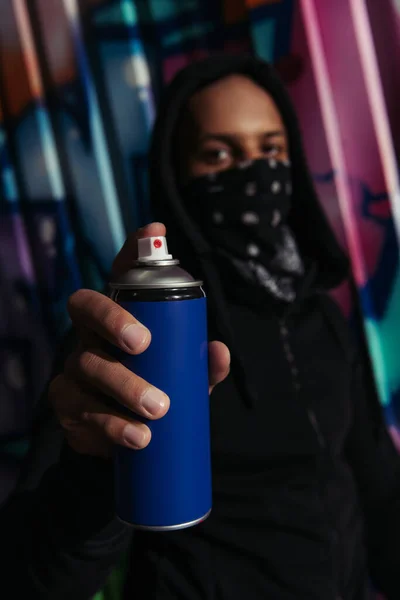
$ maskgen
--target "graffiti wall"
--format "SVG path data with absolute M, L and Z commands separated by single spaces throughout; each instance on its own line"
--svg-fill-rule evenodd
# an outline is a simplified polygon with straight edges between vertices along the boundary
M 350 255 L 375 377 L 389 427 L 396 441 L 400 406 L 400 357 L 397 332 L 400 326 L 400 285 L 398 255 L 400 204 L 396 155 L 400 147 L 399 87 L 393 73 L 400 67 L 400 5 L 398 1 L 312 0 L 101 0 L 0 0 L 0 229 L 0 348 L 2 368 L 0 374 L 0 476 L 4 496 L 11 488 L 28 442 L 33 411 L 49 372 L 54 350 L 69 325 L 65 307 L 68 295 L 81 286 L 102 289 L 113 258 L 124 241 L 127 232 L 152 219 L 147 201 L 146 158 L 149 136 L 162 86 L 185 64 L 211 52 L 253 52 L 275 64 L 289 88 L 299 113 L 307 154 L 323 206 Z M 353 303 L 348 285 L 335 292 L 348 316 L 352 315 Z
M 398 7 L 390 2 L 381 2 L 378 15 L 376 3 L 343 0 L 333 3 L 304 1 L 298 4 L 298 12 L 293 19 L 292 52 L 303 58 L 303 73 L 291 87 L 303 124 L 307 152 L 322 201 L 350 255 L 362 313 L 365 330 L 377 386 L 388 424 L 397 444 L 400 377 L 397 333 L 400 324 L 398 243 L 400 218 L 400 201 L 397 156 L 396 149 L 399 143 L 399 118 L 394 106 L 399 99 L 399 92 L 393 84 L 393 70 L 399 67 Z M 352 308 L 348 290 L 339 290 L 339 297 L 346 312 Z M 386 33 L 386 45 L 383 44 L 383 26 Z M 385 67 L 386 59 L 391 65 L 391 71 Z

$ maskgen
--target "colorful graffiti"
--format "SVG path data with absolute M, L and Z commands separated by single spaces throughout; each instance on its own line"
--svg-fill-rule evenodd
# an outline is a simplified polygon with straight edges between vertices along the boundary
M 298 38 L 298 52 L 304 56 L 300 44 L 305 42 L 309 52 L 309 69 L 315 81 L 316 99 L 319 106 L 326 147 L 322 153 L 317 146 L 323 144 L 320 126 L 310 123 L 305 138 L 311 164 L 318 160 L 326 162 L 320 166 L 321 171 L 333 168 L 338 210 L 343 226 L 343 239 L 347 245 L 352 263 L 355 282 L 358 287 L 366 334 L 377 384 L 387 420 L 396 440 L 396 397 L 400 388 L 400 377 L 396 333 L 399 323 L 399 297 L 398 242 L 400 217 L 400 191 L 395 147 L 391 132 L 395 126 L 385 101 L 385 90 L 374 45 L 374 27 L 365 4 L 343 0 L 334 4 L 303 1 L 300 5 L 303 19 L 294 20 L 304 31 L 303 42 Z M 381 3 L 383 12 L 394 9 L 390 3 Z M 338 44 L 341 35 L 347 42 Z M 351 90 L 349 95 L 342 91 Z
M 35 404 L 47 378 L 54 350 L 69 325 L 65 307 L 67 296 L 80 286 L 102 289 L 113 258 L 128 232 L 151 219 L 146 190 L 146 156 L 152 123 L 163 85 L 186 63 L 213 52 L 253 52 L 275 64 L 287 84 L 296 105 L 304 134 L 306 150 L 320 197 L 334 228 L 350 255 L 378 390 L 393 437 L 400 448 L 400 360 L 396 334 L 400 325 L 400 283 L 398 253 L 400 206 L 397 158 L 400 146 L 399 90 L 392 75 L 400 62 L 400 3 L 395 0 L 368 1 L 338 0 L 331 2 L 280 0 L 149 0 L 0 0 L 0 199 L 3 214 L 0 225 L 0 347 L 2 366 L 0 377 L 0 476 L 5 496 L 12 487 L 27 443 Z M 348 316 L 354 305 L 348 285 L 335 292 Z

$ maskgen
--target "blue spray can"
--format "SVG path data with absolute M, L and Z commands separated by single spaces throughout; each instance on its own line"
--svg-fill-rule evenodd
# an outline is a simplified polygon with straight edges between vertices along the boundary
M 152 334 L 151 344 L 144 354 L 133 356 L 121 352 L 117 358 L 129 369 L 166 393 L 170 399 L 170 408 L 165 416 L 155 421 L 137 417 L 151 428 L 152 436 L 149 446 L 139 451 L 120 446 L 116 448 L 115 469 L 116 512 L 120 519 L 137 528 L 149 530 L 172 530 L 193 526 L 207 518 L 211 510 L 211 472 L 208 379 L 208 358 L 206 300 L 201 281 L 196 281 L 169 255 L 165 237 L 143 238 L 138 241 L 138 259 L 130 270 L 117 280 L 110 283 L 111 298 L 146 326 Z

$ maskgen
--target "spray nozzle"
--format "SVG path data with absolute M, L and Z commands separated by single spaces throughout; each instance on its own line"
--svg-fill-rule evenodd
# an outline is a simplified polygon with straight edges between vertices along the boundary
M 143 262 L 149 261 L 153 261 L 172 260 L 172 255 L 168 253 L 168 249 L 167 245 L 166 238 L 162 236 L 154 237 L 143 238 L 138 240 L 138 261 Z

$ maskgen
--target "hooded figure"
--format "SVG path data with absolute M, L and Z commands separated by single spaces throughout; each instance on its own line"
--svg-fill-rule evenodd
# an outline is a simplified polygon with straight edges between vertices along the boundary
M 371 577 L 390 599 L 400 598 L 399 566 L 400 463 L 385 427 L 374 391 L 366 380 L 344 319 L 327 293 L 347 277 L 348 264 L 319 205 L 304 156 L 296 117 L 287 93 L 269 65 L 252 57 L 211 57 L 182 70 L 168 88 L 155 125 L 150 161 L 151 199 L 155 217 L 166 224 L 169 247 L 191 274 L 204 280 L 209 303 L 210 338 L 225 341 L 232 353 L 231 374 L 215 388 L 211 400 L 213 509 L 208 519 L 193 528 L 160 533 L 130 530 L 112 517 L 112 499 L 104 482 L 110 474 L 101 461 L 63 452 L 58 467 L 31 493 L 40 500 L 41 512 L 33 514 L 49 544 L 46 553 L 40 545 L 53 590 L 66 581 L 62 571 L 68 570 L 69 593 L 86 599 L 82 590 L 97 590 L 122 551 L 130 545 L 125 597 L 146 600 L 368 600 Z M 263 102 L 274 126 L 251 132 L 243 110 L 238 120 L 224 118 L 235 113 L 237 92 L 245 89 Z M 87 480 L 97 492 L 95 507 L 88 501 Z M 33 559 L 21 558 L 28 573 Z M 67 534 L 61 524 L 67 518 L 70 527 Z M 79 498 L 80 511 L 70 515 Z M 255 101 L 247 115 L 257 112 Z M 217 128 L 224 122 L 231 130 Z
M 232 352 L 231 374 L 213 393 L 211 405 L 212 425 L 213 511 L 208 520 L 192 530 L 153 537 L 137 533 L 133 562 L 145 576 L 141 590 L 142 598 L 217 598 L 231 600 L 238 598 L 364 600 L 369 597 L 366 533 L 363 511 L 371 509 L 379 492 L 381 476 L 378 469 L 367 484 L 364 470 L 379 464 L 375 421 L 380 422 L 380 434 L 391 449 L 396 470 L 399 462 L 385 433 L 373 391 L 368 400 L 349 332 L 339 310 L 326 294 L 348 276 L 348 262 L 329 225 L 318 201 L 304 155 L 297 119 L 287 93 L 269 64 L 251 57 L 210 57 L 181 71 L 168 88 L 155 125 L 150 158 L 150 191 L 155 217 L 166 224 L 170 250 L 192 274 L 204 280 L 209 303 L 210 337 L 224 341 Z M 191 101 L 199 92 L 231 77 L 244 77 L 267 92 L 281 115 L 288 151 L 283 160 L 272 153 L 249 160 L 238 152 L 226 167 L 190 173 L 191 153 L 196 163 L 207 113 L 198 126 Z M 207 131 L 207 139 L 221 139 L 233 155 L 234 132 Z M 376 534 L 376 523 L 386 509 L 382 506 L 367 514 L 367 523 Z M 375 538 L 368 549 L 387 551 Z M 133 571 L 135 586 L 139 585 L 138 574 Z M 148 580 L 154 581 L 154 589 L 148 590 Z

